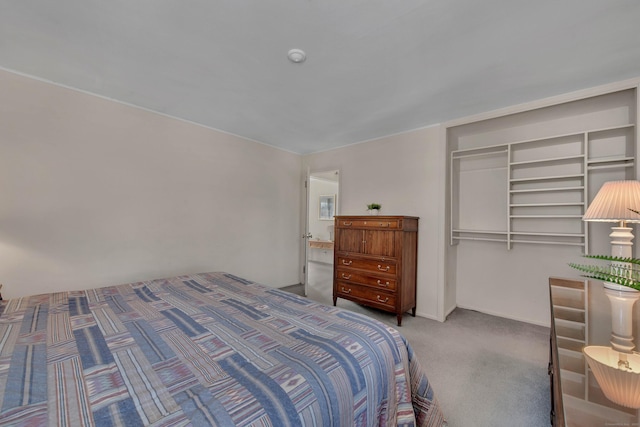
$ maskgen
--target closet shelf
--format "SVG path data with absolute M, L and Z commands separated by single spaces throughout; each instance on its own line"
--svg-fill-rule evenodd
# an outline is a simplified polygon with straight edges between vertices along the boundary
M 507 231 L 487 230 L 456 229 L 452 230 L 452 241 L 461 241 L 463 240 L 480 241 L 507 243 L 507 238 L 508 234 Z
M 514 235 L 532 236 L 555 237 L 571 237 L 580 238 L 586 235 L 582 233 L 563 233 L 541 232 L 525 232 L 527 231 L 519 232 L 515 232 L 513 231 L 509 234 Z
M 582 137 L 589 136 L 592 134 L 603 133 L 611 131 L 629 129 L 633 129 L 636 124 L 626 124 L 624 125 L 591 129 L 583 131 L 567 133 L 556 135 L 550 135 L 550 136 L 504 143 L 472 148 L 462 149 L 451 151 L 452 157 L 457 158 L 459 155 L 460 157 L 467 155 L 464 153 L 470 153 L 484 151 L 494 153 L 506 152 L 508 147 L 517 146 L 521 144 L 528 144 L 547 141 L 557 140 L 570 137 Z
M 589 165 L 588 170 L 594 170 L 613 169 L 619 169 L 632 167 L 635 165 L 633 164 L 626 164 L 624 165 L 608 165 L 594 166 L 590 166 Z
M 549 163 L 558 163 L 570 161 L 580 160 L 584 160 L 585 156 L 584 153 L 580 155 L 559 157 L 543 159 L 524 161 L 515 162 L 511 162 L 511 166 L 532 166 L 540 164 Z
M 572 174 L 568 175 L 545 176 L 525 178 L 513 178 L 509 180 L 510 183 L 533 182 L 542 181 L 559 180 L 576 179 L 580 179 L 584 178 L 584 174 Z
M 580 246 L 580 247 L 584 246 L 584 242 L 574 242 L 556 241 L 530 240 L 529 240 L 512 239 L 511 242 L 514 243 L 540 244 L 557 245 L 576 246 Z
M 585 186 L 573 186 L 571 187 L 564 187 L 542 188 L 529 189 L 515 190 L 509 190 L 509 192 L 513 194 L 518 193 L 527 193 L 550 192 L 555 192 L 574 191 L 578 190 L 583 191 Z
M 582 202 L 559 202 L 557 203 L 524 203 L 510 204 L 509 206 L 513 208 L 536 207 L 549 207 L 572 206 L 582 206 L 586 205 Z
M 625 124 L 627 125 L 614 126 L 612 127 L 600 128 L 587 131 L 588 134 L 601 133 L 617 130 L 632 129 L 635 127 L 635 124 Z
M 458 152 L 452 152 L 452 160 L 471 158 L 476 157 L 483 157 L 496 155 L 501 154 L 505 154 L 509 151 L 504 147 L 499 147 L 501 148 L 496 150 L 490 149 L 489 150 L 483 149 L 473 149 L 472 152 L 466 152 L 469 150 L 465 150 Z
M 615 169 L 619 169 L 630 168 L 635 166 L 635 162 L 633 158 L 626 158 L 618 160 L 604 160 L 590 161 L 587 166 L 587 170 L 592 170 Z
M 471 237 L 455 236 L 454 235 L 453 240 L 464 240 L 479 241 L 496 242 L 503 243 L 507 243 L 507 239 L 505 238 L 503 239 L 479 237 Z
M 605 163 L 620 163 L 629 164 L 626 162 L 630 162 L 633 163 L 635 159 L 632 157 L 605 157 L 603 158 L 591 159 L 586 162 L 590 165 L 593 165 Z
M 491 230 L 487 230 L 467 229 L 454 229 L 453 232 L 461 233 L 465 233 L 486 234 L 502 234 L 506 235 L 508 231 Z
M 510 218 L 527 219 L 527 218 L 532 219 L 530 218 L 545 219 L 549 219 L 574 218 L 579 218 L 581 219 L 583 215 L 582 214 L 578 215 L 560 215 L 546 214 L 536 215 L 530 214 L 532 215 L 510 215 Z

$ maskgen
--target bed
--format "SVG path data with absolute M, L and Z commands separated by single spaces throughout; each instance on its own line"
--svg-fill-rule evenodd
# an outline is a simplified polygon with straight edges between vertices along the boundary
M 322 304 L 225 273 L 204 273 L 80 291 L 61 292 L 0 301 L 0 425 L 49 426 L 139 426 L 229 425 L 252 426 L 401 426 L 436 426 L 444 424 L 442 412 L 426 376 L 405 339 L 394 329 L 360 314 Z

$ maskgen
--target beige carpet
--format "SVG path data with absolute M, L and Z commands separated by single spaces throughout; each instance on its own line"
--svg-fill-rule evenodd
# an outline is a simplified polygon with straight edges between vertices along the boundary
M 395 315 L 364 307 L 339 298 L 337 305 L 342 308 L 366 314 L 398 329 L 408 340 L 425 368 L 446 416 L 449 427 L 483 426 L 528 427 L 542 427 L 550 425 L 550 395 L 547 371 L 549 344 L 549 329 L 538 326 L 488 315 L 468 310 L 456 309 L 444 323 L 407 314 L 403 318 L 402 326 L 397 328 Z M 330 265 L 312 263 L 314 283 L 307 288 L 308 298 L 331 305 L 332 301 L 331 275 L 325 274 L 332 269 Z M 302 285 L 283 289 L 303 294 Z

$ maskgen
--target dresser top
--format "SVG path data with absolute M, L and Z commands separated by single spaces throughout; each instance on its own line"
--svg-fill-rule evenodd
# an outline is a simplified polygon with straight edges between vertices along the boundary
M 419 217 L 403 216 L 377 215 L 367 215 L 363 216 L 335 216 L 335 225 L 337 229 L 344 228 L 371 230 L 390 230 L 416 232 L 418 228 Z
M 417 220 L 420 218 L 415 216 L 391 215 L 341 215 L 339 216 L 335 216 L 336 219 L 359 219 L 364 220 L 371 219 L 369 220 L 384 219 L 413 219 Z

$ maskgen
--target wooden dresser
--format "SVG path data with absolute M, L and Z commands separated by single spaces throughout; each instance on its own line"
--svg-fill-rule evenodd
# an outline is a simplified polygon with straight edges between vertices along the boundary
M 417 252 L 418 234 L 418 218 L 405 216 L 335 216 L 334 278 L 333 285 L 333 302 L 335 307 L 338 297 L 350 300 L 361 304 L 396 313 L 398 326 L 401 326 L 403 313 L 410 309 L 415 318 L 416 304 Z

